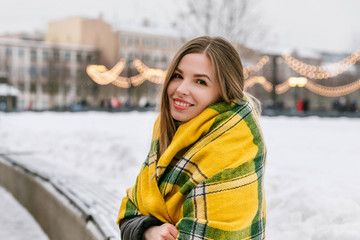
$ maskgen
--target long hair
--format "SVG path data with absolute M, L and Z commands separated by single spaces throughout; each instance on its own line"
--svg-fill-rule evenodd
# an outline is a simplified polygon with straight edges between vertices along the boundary
M 186 55 L 192 53 L 197 53 L 204 54 L 210 58 L 215 72 L 215 81 L 219 88 L 220 92 L 220 100 L 229 103 L 233 99 L 242 98 L 244 95 L 244 80 L 243 67 L 238 53 L 231 43 L 224 39 L 219 37 L 214 37 L 202 36 L 189 41 L 182 46 L 175 55 L 169 66 L 162 91 L 160 110 L 160 123 L 159 156 L 162 155 L 171 142 L 176 130 L 175 122 L 171 115 L 167 90 L 169 83 L 171 80 L 174 72 L 181 59 Z

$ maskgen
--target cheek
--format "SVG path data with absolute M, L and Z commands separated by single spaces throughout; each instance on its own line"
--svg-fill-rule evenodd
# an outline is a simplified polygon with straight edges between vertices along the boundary
M 169 97 L 173 95 L 176 90 L 177 86 L 177 84 L 173 81 L 172 81 L 168 84 L 167 91 L 167 96 Z
M 213 88 L 211 91 L 210 97 L 211 96 L 212 96 L 211 99 L 211 104 L 212 104 L 219 101 L 221 99 L 220 94 L 220 92 L 218 88 Z
M 214 94 L 213 102 L 211 103 L 214 103 L 220 101 L 221 97 L 219 91 L 215 91 Z

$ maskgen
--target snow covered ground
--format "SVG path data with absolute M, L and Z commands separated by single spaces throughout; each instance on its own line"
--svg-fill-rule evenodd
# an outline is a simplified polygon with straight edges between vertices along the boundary
M 357 175 L 360 164 L 360 119 L 335 118 L 331 119 L 314 117 L 305 118 L 269 117 L 262 117 L 263 132 L 267 143 L 268 153 L 265 182 L 267 205 L 267 239 L 273 240 L 284 239 L 300 240 L 333 239 L 360 239 L 360 179 Z M 103 184 L 107 189 L 123 192 L 134 183 L 138 170 L 148 151 L 153 124 L 157 114 L 152 112 L 108 113 L 95 112 L 79 113 L 0 113 L 0 152 L 5 153 L 13 152 L 25 154 L 33 154 L 37 158 L 55 163 L 60 168 L 72 168 L 79 174 Z
M 0 239 L 12 240 L 29 239 L 43 240 L 47 240 L 48 238 L 34 219 L 27 211 L 27 210 L 14 199 L 13 196 L 0 186 L 0 213 L 1 211 L 0 220 Z

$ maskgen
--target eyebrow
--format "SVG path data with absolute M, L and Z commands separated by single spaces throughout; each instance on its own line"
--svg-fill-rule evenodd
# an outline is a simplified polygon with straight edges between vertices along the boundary
M 207 78 L 211 83 L 212 81 L 208 75 L 204 74 L 196 74 L 193 76 L 198 77 L 203 77 Z M 183 73 L 183 71 L 181 69 L 177 68 L 175 68 L 175 71 L 177 71 L 181 73 L 182 75 Z

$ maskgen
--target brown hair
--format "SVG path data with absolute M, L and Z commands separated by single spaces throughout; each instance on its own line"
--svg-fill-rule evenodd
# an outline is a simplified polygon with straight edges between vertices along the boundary
M 238 53 L 231 43 L 224 39 L 219 37 L 214 37 L 202 36 L 189 41 L 182 46 L 175 55 L 168 69 L 163 88 L 161 97 L 160 114 L 160 123 L 159 156 L 161 156 L 171 142 L 176 130 L 175 122 L 171 115 L 170 111 L 169 100 L 167 94 L 167 89 L 176 67 L 184 56 L 191 53 L 199 53 L 204 54 L 210 58 L 215 72 L 215 81 L 219 88 L 221 101 L 224 101 L 228 103 L 233 99 L 242 98 L 244 95 L 244 77 L 242 64 Z

